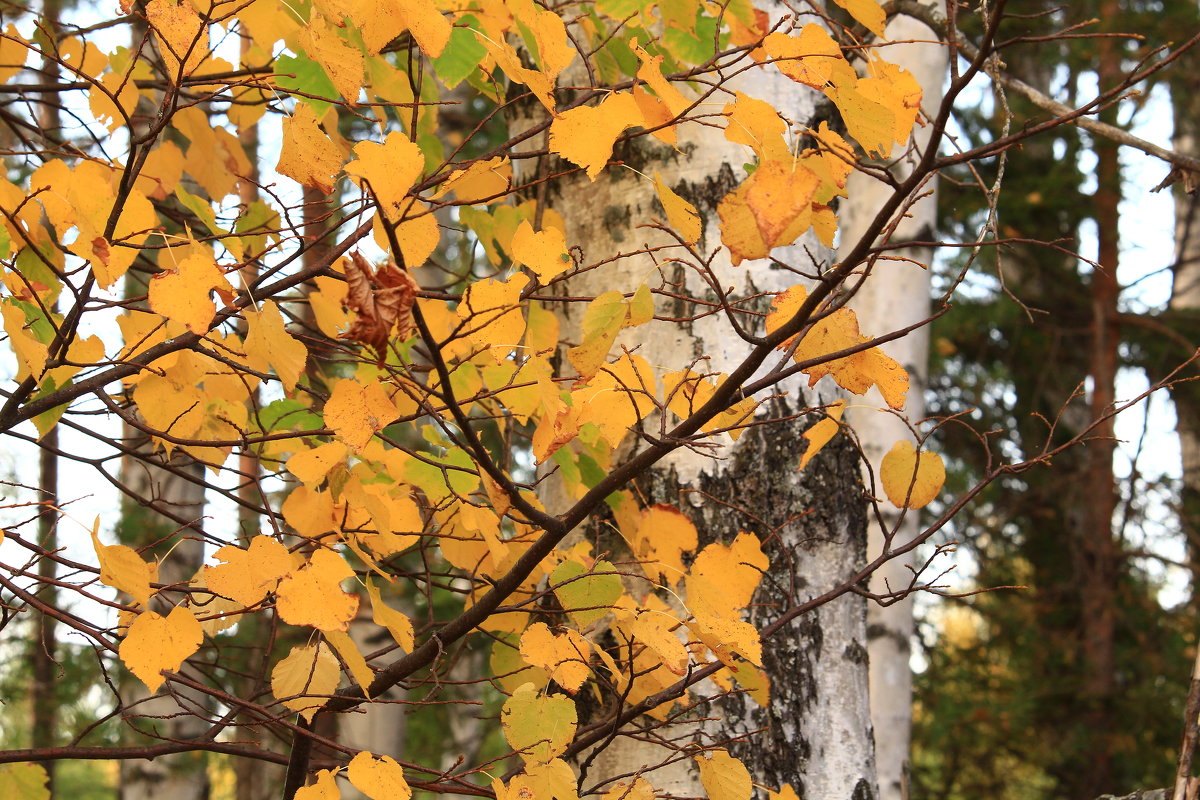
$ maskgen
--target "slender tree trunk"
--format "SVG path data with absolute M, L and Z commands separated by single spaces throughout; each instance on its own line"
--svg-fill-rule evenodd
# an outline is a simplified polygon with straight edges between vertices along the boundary
M 1090 362 L 1091 391 L 1089 409 L 1091 422 L 1097 425 L 1087 451 L 1087 498 L 1078 548 L 1082 622 L 1083 689 L 1087 704 L 1090 735 L 1084 762 L 1091 765 L 1088 774 L 1079 776 L 1079 784 L 1071 796 L 1082 800 L 1110 790 L 1113 776 L 1111 703 L 1115 677 L 1115 600 L 1118 558 L 1112 527 L 1117 500 L 1113 471 L 1115 440 L 1112 419 L 1104 420 L 1114 405 L 1118 347 L 1120 339 L 1117 303 L 1120 290 L 1118 280 L 1121 177 L 1117 145 L 1107 140 L 1096 140 L 1097 167 L 1094 213 L 1098 234 L 1098 266 L 1092 273 L 1092 320 Z M 1114 39 L 1102 38 L 1097 41 L 1100 87 L 1112 86 L 1121 77 L 1120 53 Z M 1117 0 L 1103 0 L 1100 17 L 1113 21 L 1120 10 Z M 1113 125 L 1117 121 L 1115 106 L 1101 112 L 1101 119 Z
M 914 630 L 912 597 L 885 606 L 870 604 L 867 609 L 871 713 L 881 800 L 900 800 L 907 797 L 907 775 L 912 723 L 911 641 Z M 881 334 L 920 322 L 929 315 L 933 248 L 917 246 L 894 251 L 894 256 L 910 260 L 879 260 L 852 303 L 862 320 L 869 320 L 869 333 Z M 925 415 L 924 393 L 928 369 L 928 330 L 923 328 L 883 348 L 908 371 L 910 382 L 904 420 L 890 412 L 876 390 L 851 404 L 845 413 L 876 476 L 883 457 L 896 441 L 912 438 L 907 424 L 919 422 Z M 930 29 L 909 17 L 897 16 L 886 27 L 889 41 L 913 43 L 890 46 L 886 57 L 911 72 L 923 89 L 922 107 L 927 114 L 937 110 L 946 71 L 946 53 Z M 848 198 L 840 208 L 841 242 L 856 243 L 890 189 L 877 181 L 854 172 L 847 187 Z M 873 494 L 878 498 L 883 526 L 870 519 L 868 555 L 908 543 L 919 531 L 919 515 L 911 511 L 906 514 L 887 501 L 879 484 Z M 888 238 L 888 244 L 936 240 L 937 213 L 933 182 L 924 187 L 929 194 L 911 207 Z M 906 558 L 889 562 L 871 577 L 871 591 L 882 596 L 906 588 L 913 577 Z M 929 129 L 918 129 L 913 136 L 914 150 L 893 152 L 892 159 L 899 159 L 892 171 L 899 179 L 907 176 L 929 142 Z
M 858 597 L 846 596 L 816 610 L 765 642 L 764 665 L 771 682 L 771 705 L 761 709 L 744 693 L 735 693 L 697 709 L 704 722 L 674 725 L 648 737 L 618 737 L 589 766 L 583 787 L 675 759 L 670 766 L 645 775 L 660 793 L 702 796 L 695 763 L 679 751 L 689 742 L 726 742 L 761 784 L 774 788 L 790 783 L 802 798 L 860 800 L 877 796 L 867 697 L 865 604 Z M 857 460 L 844 443 L 832 446 L 801 474 L 795 474 L 806 419 L 749 429 L 735 444 L 727 440 L 712 452 L 678 451 L 645 475 L 636 488 L 644 503 L 667 502 L 681 507 L 708 541 L 730 542 L 740 531 L 754 531 L 782 578 L 760 590 L 750 621 L 761 629 L 779 617 L 794 600 L 804 601 L 845 580 L 865 557 L 865 516 Z M 567 246 L 581 246 L 585 265 L 668 242 L 662 233 L 634 227 L 638 221 L 663 216 L 648 176 L 660 171 L 663 181 L 695 206 L 705 222 L 700 248 L 707 253 L 721 247 L 715 206 L 743 178 L 747 152 L 726 142 L 720 130 L 689 124 L 680 127 L 678 152 L 646 137 L 613 154 L 643 174 L 611 165 L 592 183 L 582 176 L 551 201 L 567 221 Z M 688 323 L 657 321 L 624 332 L 615 345 L 633 350 L 657 368 L 678 369 L 695 357 L 697 372 L 728 373 L 749 351 L 720 315 L 707 315 Z M 705 300 L 717 299 L 701 276 L 680 263 L 663 263 L 669 251 L 655 261 L 643 253 L 624 258 L 570 280 L 571 296 L 592 296 L 614 289 L 630 294 L 642 283 Z M 711 262 L 715 282 L 738 296 L 779 292 L 802 281 L 795 273 L 760 260 L 733 268 L 722 251 Z M 814 109 L 811 93 L 780 77 L 736 86 L 803 121 Z M 784 417 L 811 402 L 831 402 L 837 395 L 827 390 L 818 400 L 802 378 L 778 387 L 788 395 L 766 403 L 760 412 Z M 806 240 L 771 255 L 804 271 L 814 267 L 809 253 L 828 255 L 815 241 Z M 562 304 L 563 340 L 577 341 L 584 304 Z M 692 305 L 658 295 L 655 309 L 662 318 L 694 314 Z M 622 457 L 631 457 L 641 444 L 628 439 Z M 545 500 L 551 511 L 561 502 L 550 489 Z M 698 694 L 719 694 L 715 686 L 702 684 Z
M 31 747 L 46 748 L 57 744 L 59 697 L 56 690 L 59 674 L 56 660 L 55 617 L 38 611 L 34 618 L 35 629 L 32 637 L 30 657 L 32 680 L 30 690 L 31 716 Z M 38 543 L 48 552 L 57 550 L 56 526 L 58 515 L 58 430 L 55 426 L 40 439 L 39 501 L 43 504 L 38 517 Z M 57 560 L 44 556 L 38 563 L 38 573 L 41 584 L 38 595 L 49 607 L 58 607 L 57 592 L 54 582 L 57 577 Z M 39 123 L 45 135 L 57 141 L 61 134 L 61 121 L 58 107 L 52 103 L 42 104 Z M 49 35 L 57 36 L 61 26 L 61 0 L 44 0 L 42 7 L 42 24 Z M 41 66 L 45 81 L 53 83 L 61 78 L 61 67 L 56 60 L 48 57 L 43 59 Z M 48 779 L 47 788 L 53 795 L 56 763 L 49 761 L 46 765 Z

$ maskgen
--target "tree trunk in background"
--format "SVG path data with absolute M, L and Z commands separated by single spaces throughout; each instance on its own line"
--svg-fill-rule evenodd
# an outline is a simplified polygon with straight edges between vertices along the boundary
M 1086 474 L 1087 496 L 1077 548 L 1082 633 L 1083 684 L 1089 733 L 1085 762 L 1092 766 L 1082 775 L 1070 796 L 1082 800 L 1112 789 L 1114 732 L 1111 697 L 1115 687 L 1115 609 L 1119 557 L 1112 527 L 1118 498 L 1112 469 L 1116 444 L 1112 419 L 1102 421 L 1114 405 L 1120 327 L 1118 321 L 1119 205 L 1122 195 L 1118 145 L 1106 139 L 1098 139 L 1093 146 L 1097 160 L 1094 217 L 1098 233 L 1098 267 L 1093 267 L 1091 281 L 1092 313 L 1089 374 L 1092 383 L 1089 403 L 1090 421 L 1095 425 L 1087 449 Z M 1097 39 L 1098 81 L 1102 89 L 1117 84 L 1123 72 L 1117 39 Z M 1121 9 L 1118 0 L 1103 0 L 1100 9 L 1102 19 L 1115 22 Z M 1112 125 L 1118 123 L 1115 104 L 1100 112 L 1100 119 Z
M 1186 538 L 1188 560 L 1192 573 L 1191 601 L 1193 608 L 1200 608 L 1200 394 L 1193 383 L 1182 383 L 1172 390 L 1181 450 L 1182 482 L 1180 509 L 1180 523 Z M 1191 181 L 1181 181 L 1173 186 L 1175 210 L 1175 252 L 1170 310 L 1188 315 L 1200 314 L 1200 176 L 1193 176 Z M 1192 51 L 1183 55 L 1180 69 L 1173 73 L 1169 82 L 1174 120 L 1173 149 L 1193 155 L 1200 149 L 1200 70 L 1200 58 Z M 1196 188 L 1195 192 L 1188 194 L 1188 187 Z
M 900 800 L 907 797 L 907 776 L 912 724 L 912 677 L 909 663 L 914 626 L 912 597 L 887 606 L 870 603 L 867 609 L 871 715 L 881 800 Z M 933 249 L 929 247 L 908 247 L 894 254 L 913 261 L 878 261 L 852 303 L 867 333 L 884 333 L 920 322 L 929 314 Z M 913 43 L 888 47 L 887 58 L 911 72 L 923 89 L 922 107 L 927 115 L 937 111 L 947 68 L 945 49 L 927 27 L 909 17 L 897 16 L 890 21 L 885 32 L 889 41 Z M 852 400 L 846 415 L 877 478 L 882 458 L 896 441 L 912 438 L 905 420 L 890 412 L 876 388 L 864 398 Z M 929 329 L 922 328 L 882 348 L 907 370 L 910 382 L 904 417 L 913 425 L 925 417 L 924 393 L 928 374 Z M 851 175 L 847 188 L 848 196 L 839 209 L 841 243 L 856 243 L 891 189 L 857 172 Z M 873 493 L 879 500 L 883 528 L 869 515 L 868 555 L 872 557 L 887 548 L 907 544 L 919 531 L 919 514 L 909 511 L 901 520 L 900 510 L 887 501 L 878 481 Z M 937 210 L 933 182 L 923 188 L 931 194 L 909 208 L 889 239 L 891 245 L 910 240 L 935 241 Z M 906 566 L 912 559 L 891 560 L 872 576 L 870 587 L 875 594 L 886 594 L 908 586 L 913 574 Z M 900 180 L 907 176 L 929 142 L 927 127 L 914 132 L 915 152 L 899 161 L 891 170 Z M 905 152 L 899 149 L 891 157 L 900 158 Z
M 56 689 L 60 672 L 56 662 L 55 617 L 35 611 L 30 653 L 31 683 L 29 697 L 31 708 L 31 747 L 48 748 L 57 744 L 59 698 Z M 39 502 L 44 504 L 38 515 L 38 544 L 47 551 L 57 550 L 56 528 L 58 516 L 58 430 L 56 425 L 40 439 Z M 38 560 L 38 575 L 41 582 L 37 596 L 50 607 L 58 607 L 56 586 L 57 562 L 52 558 L 44 557 Z M 39 125 L 44 135 L 55 141 L 61 141 L 61 123 L 59 109 L 54 103 L 40 105 Z M 56 37 L 61 27 L 61 0 L 44 0 L 42 7 L 42 29 Z M 61 80 L 61 65 L 54 59 L 46 56 L 41 63 L 43 79 L 51 83 Z M 54 795 L 56 762 L 46 762 L 47 790 Z
M 674 504 L 692 518 L 701 534 L 701 547 L 712 541 L 730 542 L 740 530 L 757 533 L 779 577 L 761 586 L 749 621 L 762 630 L 789 607 L 789 588 L 800 602 L 841 583 L 864 563 L 865 517 L 857 459 L 845 442 L 834 442 L 800 475 L 795 470 L 807 421 L 797 421 L 749 428 L 735 444 L 725 440 L 713 457 L 686 450 L 677 451 L 637 481 L 641 502 Z M 865 603 L 848 594 L 806 616 L 764 643 L 764 666 L 771 680 L 771 706 L 761 709 L 744 692 L 726 696 L 699 711 L 708 718 L 701 727 L 678 725 L 669 734 L 711 743 L 733 740 L 729 747 L 760 784 L 774 788 L 790 783 L 803 799 L 869 800 L 877 794 L 868 707 Z M 663 216 L 648 176 L 660 171 L 665 182 L 696 207 L 705 224 L 699 248 L 707 252 L 721 247 L 715 206 L 742 178 L 749 152 L 726 141 L 721 130 L 687 123 L 679 128 L 679 153 L 647 137 L 619 147 L 613 156 L 643 173 L 613 165 L 591 182 L 582 176 L 550 201 L 567 222 L 566 244 L 581 247 L 585 264 L 673 241 L 657 231 L 635 228 L 633 221 Z M 631 348 L 657 368 L 680 369 L 693 357 L 705 359 L 694 370 L 728 374 L 746 355 L 749 347 L 730 331 L 722 315 L 708 315 L 689 324 L 656 321 L 623 332 L 615 346 Z M 705 282 L 687 267 L 640 254 L 611 263 L 569 281 L 571 296 L 595 296 L 613 288 L 628 294 L 644 283 L 708 301 L 717 299 Z M 583 788 L 680 755 L 648 738 L 620 736 L 590 766 Z M 760 260 L 732 268 L 724 251 L 711 262 L 716 280 L 736 297 L 782 291 L 802 281 L 797 275 Z M 803 124 L 815 110 L 811 92 L 780 77 L 744 82 L 735 88 L 786 110 Z M 659 793 L 690 796 L 704 795 L 693 759 L 685 757 L 646 776 Z M 810 403 L 832 402 L 837 395 L 825 388 L 818 400 L 801 375 L 777 387 L 788 394 L 761 409 L 782 417 Z M 776 259 L 806 269 L 813 267 L 808 252 L 825 253 L 815 240 L 803 239 L 797 245 L 772 251 Z M 585 303 L 558 307 L 565 341 L 577 340 Z M 683 301 L 675 307 L 658 295 L 655 311 L 666 318 L 692 313 Z M 560 509 L 564 500 L 549 488 L 544 499 L 549 510 Z M 620 457 L 631 457 L 642 444 L 627 439 Z M 698 694 L 718 694 L 715 685 L 697 686 Z M 543 147 L 535 139 L 525 149 Z

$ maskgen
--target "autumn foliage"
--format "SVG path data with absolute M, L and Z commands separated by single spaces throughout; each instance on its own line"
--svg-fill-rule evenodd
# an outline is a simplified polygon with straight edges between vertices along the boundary
M 884 9 L 874 0 L 837 0 L 838 10 L 730 3 L 605 1 L 540 5 L 530 0 L 245 1 L 126 3 L 111 25 L 36 27 L 34 18 L 17 19 L 0 34 L 0 77 L 6 97 L 59 104 L 75 120 L 67 137 L 9 144 L 0 200 L 7 365 L 0 431 L 34 442 L 57 428 L 88 432 L 99 414 L 150 440 L 122 455 L 161 468 L 203 465 L 189 474 L 254 520 L 238 537 L 211 521 L 173 518 L 168 540 L 204 541 L 205 564 L 183 582 L 158 579 L 178 553 L 112 534 L 117 518 L 89 520 L 91 551 L 45 550 L 29 532 L 8 531 L 9 545 L 70 570 L 59 589 L 93 609 L 57 618 L 89 642 L 113 685 L 133 677 L 152 692 L 187 688 L 263 727 L 293 742 L 275 753 L 232 744 L 218 724 L 198 741 L 164 741 L 165 752 L 209 749 L 289 763 L 288 796 L 334 799 L 343 778 L 371 798 L 407 798 L 413 790 L 541 798 L 578 796 L 576 758 L 623 726 L 660 723 L 690 710 L 699 683 L 770 703 L 761 632 L 746 619 L 762 580 L 775 569 L 756 535 L 735 531 L 714 542 L 677 505 L 645 502 L 632 481 L 680 447 L 714 454 L 754 426 L 776 423 L 764 404 L 780 380 L 796 373 L 840 387 L 846 399 L 804 407 L 813 424 L 793 467 L 800 471 L 843 430 L 843 408 L 874 389 L 898 413 L 912 388 L 905 370 L 878 345 L 905 332 L 877 329 L 845 305 L 859 276 L 887 260 L 887 228 L 940 166 L 937 149 L 951 102 L 992 53 L 993 18 L 979 55 L 955 76 L 943 115 L 921 115 L 922 86 L 886 58 Z M 668 239 L 655 257 L 703 272 L 714 257 L 749 271 L 796 242 L 817 254 L 791 289 L 771 295 L 683 297 L 664 266 L 638 286 L 578 297 L 571 281 L 617 258 L 572 240 L 554 197 L 560 183 L 586 191 L 641 141 L 675 149 L 683 128 L 703 125 L 745 151 L 735 186 L 709 204 L 654 172 L 640 175 L 657 213 L 632 222 Z M 330 744 L 317 723 L 374 701 L 399 684 L 434 685 L 445 653 L 469 636 L 490 637 L 490 674 L 473 677 L 501 700 L 497 728 L 511 759 L 456 767 L 455 771 Z M 722 375 L 683 351 L 676 363 L 651 363 L 635 346 L 640 332 L 716 314 L 751 353 L 738 370 Z M 938 501 L 946 471 L 924 444 L 925 428 L 877 464 L 888 500 L 914 510 Z M 838 210 L 855 169 L 891 182 L 896 196 L 861 242 L 838 242 Z M 688 751 L 711 798 L 749 798 L 753 776 L 720 745 L 697 741 Z M 814 127 L 752 94 L 758 74 L 795 81 L 834 110 Z M 266 689 L 240 697 L 226 644 L 253 618 L 274 644 L 237 671 L 263 677 Z M 923 125 L 937 129 L 913 176 L 893 179 L 880 164 Z M 27 609 L 46 606 L 28 587 L 28 567 L 2 565 L 0 584 Z M 8 758 L 3 774 L 29 781 L 35 760 L 86 755 L 87 741 L 57 753 Z M 595 793 L 649 800 L 655 793 L 653 770 Z M 817 587 L 825 601 L 849 592 L 895 551 L 875 554 L 841 585 Z M 605 544 L 571 533 L 590 518 L 609 527 Z M 587 309 L 571 330 L 559 320 L 567 304 Z M 46 89 L 35 76 L 51 63 L 62 83 Z M 570 502 L 548 511 L 543 493 L 549 485 Z M 513 148 L 532 140 L 542 149 L 516 162 Z M 370 626 L 370 648 L 351 629 Z M 622 446 L 645 444 L 632 462 Z

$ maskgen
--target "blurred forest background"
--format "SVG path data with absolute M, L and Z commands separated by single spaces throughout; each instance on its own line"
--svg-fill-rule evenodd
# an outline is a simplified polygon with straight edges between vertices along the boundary
M 996 481 L 942 536 L 959 543 L 958 568 L 945 582 L 954 594 L 1002 586 L 1025 587 L 919 601 L 910 797 L 925 800 L 1089 800 L 1098 793 L 1171 785 L 1189 676 L 1200 626 L 1200 383 L 1184 383 L 1124 420 L 1119 447 L 1073 448 L 1049 467 Z M 1187 195 L 1179 183 L 1157 196 L 1145 192 L 1160 176 L 1129 181 L 1130 170 L 1164 168 L 1132 157 L 1072 126 L 1064 126 L 1010 154 L 999 204 L 1000 235 L 1013 240 L 957 296 L 954 310 L 936 321 L 927 402 L 930 417 L 968 413 L 977 428 L 998 431 L 999 448 L 1023 459 L 1073 436 L 1091 422 L 1084 392 L 1114 377 L 1118 400 L 1133 396 L 1200 347 L 1200 195 Z M 1087 0 L 1066 6 L 1072 20 L 1099 19 L 1085 31 L 1137 31 L 1143 38 L 1039 38 L 1060 32 L 1066 15 L 1054 0 L 1011 2 L 1004 34 L 1028 39 L 1005 52 L 1008 71 L 1064 103 L 1091 96 L 1106 70 L 1124 70 L 1156 48 L 1200 30 L 1200 8 L 1194 0 Z M 80 730 L 93 720 L 118 743 L 122 722 L 106 716 L 86 682 L 93 652 L 28 628 L 25 653 L 0 653 L 0 747 L 54 745 L 54 730 Z M 1200 56 L 1193 51 L 1185 64 L 1158 74 L 1161 80 L 1106 114 L 1106 121 L 1193 155 L 1200 137 Z M 500 743 L 479 741 L 473 726 L 439 705 L 417 707 L 400 722 L 411 759 L 428 763 Z M 971 241 L 987 213 L 973 175 L 961 174 L 940 182 L 938 241 Z M 958 143 L 964 150 L 996 136 L 1009 109 L 1013 129 L 1047 116 L 1011 93 L 1003 102 L 981 86 L 978 108 L 956 119 Z M 113 798 L 120 779 L 113 764 L 72 762 L 57 767 L 55 795 L 80 800 Z M 952 471 L 947 496 L 975 483 L 986 468 L 966 428 L 947 423 L 934 444 Z M 210 769 L 213 798 L 254 799 L 249 783 L 226 763 Z M 48 0 L 36 9 L 0 3 L 5 22 L 34 13 L 66 20 L 82 11 Z M 29 474 L 12 474 L 7 504 L 37 501 Z M 935 292 L 955 279 L 962 265 L 953 256 L 936 263 Z M 474 127 L 475 120 L 444 114 L 452 138 Z M 1120 264 L 1119 271 L 1094 271 L 1086 259 Z M 1174 238 L 1158 212 L 1175 213 Z

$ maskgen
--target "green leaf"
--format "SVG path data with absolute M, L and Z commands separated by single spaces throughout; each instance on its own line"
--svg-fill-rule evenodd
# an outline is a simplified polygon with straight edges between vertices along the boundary
M 479 42 L 472 28 L 478 27 L 478 21 L 473 16 L 464 15 L 452 30 L 449 40 L 441 55 L 433 60 L 436 75 L 446 87 L 452 89 L 477 70 L 487 53 L 486 48 Z
M 591 571 L 577 561 L 565 561 L 554 570 L 549 578 L 555 595 L 572 620 L 582 627 L 603 618 L 622 594 L 623 589 L 620 578 L 611 563 L 602 560 L 595 563 Z
M 302 53 L 294 56 L 282 55 L 276 59 L 275 69 L 279 74 L 276 81 L 281 88 L 323 98 L 338 98 L 338 92 L 322 67 Z M 300 95 L 295 98 L 310 105 L 319 119 L 331 107 L 331 102 Z

